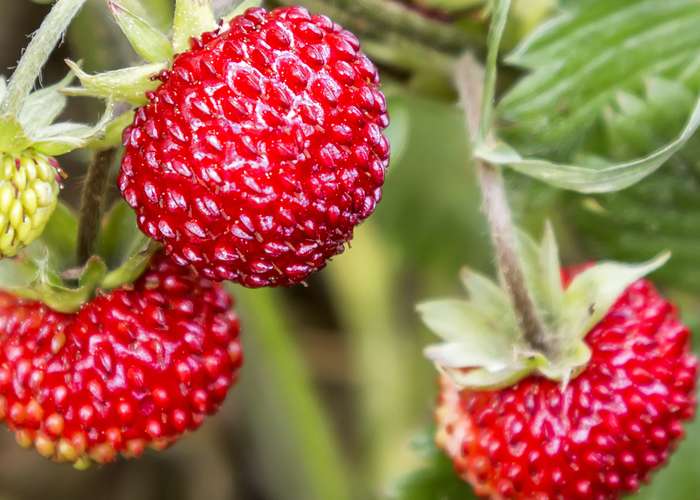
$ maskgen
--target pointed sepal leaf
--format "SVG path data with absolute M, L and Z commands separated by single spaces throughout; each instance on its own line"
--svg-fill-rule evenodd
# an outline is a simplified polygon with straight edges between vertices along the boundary
M 69 72 L 62 80 L 55 84 L 36 91 L 30 94 L 24 102 L 18 118 L 24 129 L 31 135 L 32 131 L 48 126 L 58 117 L 65 108 L 67 99 L 62 93 L 62 90 L 66 88 L 72 82 L 75 77 L 73 73 Z
M 167 67 L 166 62 L 149 64 L 127 68 L 91 75 L 81 70 L 77 64 L 69 60 L 65 60 L 67 64 L 77 76 L 82 86 L 81 88 L 65 88 L 63 94 L 95 97 L 109 99 L 116 102 L 126 102 L 136 105 L 140 105 L 146 102 L 146 93 L 156 88 L 160 83 L 152 78 Z
M 512 385 L 533 372 L 535 367 L 524 365 L 521 367 L 510 367 L 499 370 L 493 371 L 481 368 L 462 370 L 464 369 L 445 368 L 440 370 L 451 379 L 454 384 L 463 389 L 472 390 L 498 390 Z
M 109 0 L 108 5 L 117 23 L 135 51 L 140 56 L 147 62 L 152 63 L 166 62 L 172 59 L 173 53 L 173 48 L 167 36 L 160 31 L 147 19 L 127 7 L 123 1 L 119 0 Z
M 501 327 L 494 317 L 485 314 L 473 304 L 463 300 L 445 299 L 422 303 L 416 308 L 426 326 L 443 339 L 445 343 L 427 347 L 425 353 L 428 358 L 444 367 L 484 367 L 493 371 L 500 370 L 509 365 L 514 359 L 514 347 L 519 334 L 517 329 L 510 330 Z
M 79 287 L 69 287 L 64 285 L 62 279 L 54 272 L 49 263 L 48 252 L 45 248 L 43 256 L 29 261 L 18 259 L 0 261 L 0 269 L 4 268 L 4 271 L 0 270 L 0 276 L 7 276 L 14 277 L 13 281 L 4 281 L 0 284 L 0 288 L 19 297 L 42 302 L 55 311 L 69 313 L 77 311 L 89 299 L 97 284 L 104 276 L 106 269 L 104 262 L 98 257 L 94 257 L 89 260 L 79 274 Z
M 199 37 L 202 33 L 214 30 L 217 26 L 216 20 L 209 0 L 176 0 L 175 11 L 173 25 L 173 37 L 172 46 L 176 54 L 190 49 L 190 39 Z
M 561 330 L 574 338 L 582 339 L 592 327 L 599 322 L 629 285 L 664 265 L 670 258 L 670 252 L 663 252 L 652 260 L 639 264 L 626 264 L 614 262 L 601 262 L 594 265 L 577 275 L 572 281 L 565 291 L 560 326 Z
M 103 137 L 105 132 L 105 128 L 110 121 L 112 117 L 114 106 L 113 102 L 108 100 L 103 114 L 97 123 L 93 126 L 86 125 L 78 123 L 66 122 L 50 125 L 36 131 L 31 138 L 34 149 L 46 155 L 55 156 L 65 154 L 76 149 L 84 147 L 94 140 Z
M 0 117 L 0 152 L 4 152 L 18 154 L 32 146 L 32 143 L 18 119 L 10 116 Z
M 429 301 L 417 306 L 424 323 L 444 341 L 426 348 L 425 355 L 434 362 L 438 370 L 451 378 L 459 387 L 474 390 L 492 390 L 513 384 L 523 378 L 535 373 L 565 384 L 583 370 L 591 358 L 592 352 L 585 339 L 593 327 L 605 316 L 616 301 L 631 284 L 664 264 L 670 256 L 667 252 L 643 264 L 625 264 L 614 262 L 603 262 L 592 265 L 575 277 L 568 287 L 564 287 L 557 246 L 551 226 L 547 223 L 542 240 L 539 244 L 523 231 L 518 234 L 518 251 L 526 283 L 543 326 L 544 348 L 534 348 L 520 331 L 509 297 L 505 290 L 483 276 L 465 269 L 461 276 L 469 295 L 468 300 L 453 299 Z
M 108 273 L 100 283 L 100 289 L 109 290 L 117 288 L 125 284 L 131 283 L 137 279 L 147 268 L 154 255 L 161 249 L 160 244 L 142 235 L 140 239 L 140 244 L 120 266 Z
M 114 118 L 107 123 L 103 135 L 97 136 L 90 140 L 87 146 L 95 150 L 101 151 L 120 146 L 122 142 L 122 138 L 125 128 L 133 122 L 134 112 L 133 110 L 129 110 Z

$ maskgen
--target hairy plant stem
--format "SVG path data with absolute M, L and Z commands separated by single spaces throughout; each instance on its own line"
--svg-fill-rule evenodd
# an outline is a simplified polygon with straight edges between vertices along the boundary
M 552 347 L 548 341 L 546 331 L 527 285 L 517 248 L 517 232 L 513 222 L 501 168 L 476 159 L 476 167 L 480 190 L 482 194 L 483 206 L 496 256 L 496 261 L 501 282 L 508 294 L 517 316 L 520 328 L 526 340 L 532 348 L 546 354 L 551 354 Z M 469 140 L 473 148 L 478 146 L 479 141 L 490 140 L 484 119 L 490 120 L 490 112 L 485 112 L 493 98 L 493 86 L 495 79 L 491 74 L 484 79 L 484 69 L 474 57 L 468 54 L 462 57 L 456 67 L 455 78 L 461 101 L 464 107 L 467 129 L 470 134 Z M 488 87 L 485 91 L 484 81 Z
M 25 99 L 32 89 L 47 59 L 73 19 L 86 0 L 58 0 L 44 20 L 27 47 L 17 66 L 8 85 L 7 95 L 0 105 L 0 115 L 7 116 L 17 116 L 22 108 Z
M 98 232 L 103 209 L 103 202 L 110 170 L 116 155 L 116 148 L 111 148 L 104 150 L 96 151 L 89 166 L 85 183 L 82 190 L 78 237 L 78 263 L 82 264 L 92 255 L 95 242 Z
M 483 201 L 483 210 L 487 219 L 491 238 L 495 251 L 497 264 L 500 278 L 509 295 L 517 316 L 521 330 L 526 340 L 532 348 L 546 354 L 550 351 L 545 329 L 528 288 L 517 249 L 516 232 L 507 198 L 505 186 L 501 169 L 482 161 L 477 161 L 477 170 Z

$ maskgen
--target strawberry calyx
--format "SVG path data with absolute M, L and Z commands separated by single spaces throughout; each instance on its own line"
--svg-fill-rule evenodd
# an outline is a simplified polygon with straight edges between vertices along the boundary
M 76 312 L 100 291 L 107 291 L 135 281 L 145 270 L 160 246 L 154 242 L 149 242 L 138 230 L 128 207 L 122 202 L 118 202 L 104 219 L 98 241 L 98 252 L 80 266 L 75 262 L 77 219 L 69 208 L 59 203 L 47 226 L 47 230 L 33 243 L 20 252 L 14 259 L 0 260 L 0 288 L 15 296 L 42 302 L 55 311 L 63 313 Z
M 441 338 L 442 342 L 426 348 L 425 355 L 461 389 L 490 390 L 510 386 L 531 375 L 536 374 L 565 384 L 584 370 L 591 356 L 591 350 L 584 340 L 587 334 L 606 314 L 629 285 L 663 265 L 671 255 L 665 252 L 651 260 L 640 264 L 626 264 L 607 261 L 593 264 L 575 277 L 567 287 L 563 286 L 557 245 L 551 227 L 547 224 L 542 242 L 538 244 L 524 232 L 520 232 L 517 246 L 527 284 L 544 327 L 545 348 L 538 349 L 529 344 L 521 330 L 515 310 L 505 289 L 486 277 L 469 269 L 464 269 L 461 274 L 462 281 L 469 295 L 468 299 L 439 299 L 420 304 L 417 309 L 428 328 Z
M 78 64 L 66 59 L 67 64 L 79 79 L 81 86 L 64 88 L 64 94 L 71 95 L 95 97 L 117 102 L 124 102 L 138 106 L 147 103 L 147 93 L 154 90 L 159 86 L 158 75 L 169 68 L 176 54 L 189 50 L 192 39 L 198 39 L 202 34 L 219 29 L 227 30 L 227 21 L 244 13 L 248 8 L 257 7 L 262 3 L 258 0 L 246 0 L 241 2 L 217 23 L 210 1 L 194 0 L 176 0 L 171 36 L 167 35 L 156 27 L 147 9 L 138 2 L 131 0 L 108 0 L 108 6 L 115 20 L 134 50 L 143 59 L 144 64 L 97 74 L 89 74 L 81 70 Z M 115 136 L 115 143 L 121 138 Z

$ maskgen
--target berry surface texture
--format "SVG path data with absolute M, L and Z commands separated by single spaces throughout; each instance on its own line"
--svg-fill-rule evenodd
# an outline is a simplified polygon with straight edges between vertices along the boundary
M 159 76 L 163 83 L 148 96 L 149 103 L 137 110 L 134 122 L 123 135 L 126 148 L 118 184 L 125 199 L 136 210 L 139 227 L 149 236 L 163 243 L 169 256 L 182 265 L 191 265 L 210 279 L 234 281 L 249 287 L 286 286 L 302 282 L 312 273 L 324 267 L 329 258 L 342 252 L 352 237 L 354 228 L 372 213 L 381 197 L 389 155 L 389 142 L 382 132 L 389 123 L 385 98 L 380 91 L 377 69 L 360 50 L 358 38 L 324 16 L 312 15 L 299 6 L 268 11 L 255 7 L 216 30 L 192 41 L 191 49 L 176 56 L 170 69 Z
M 141 455 L 146 447 L 161 449 L 173 443 L 184 433 L 200 426 L 206 415 L 216 412 L 236 378 L 242 360 L 237 316 L 231 310 L 231 300 L 220 286 L 157 256 L 149 269 L 136 283 L 98 296 L 72 315 L 57 313 L 38 302 L 23 300 L 0 291 L 0 415 L 14 432 L 19 443 L 27 447 L 34 446 L 41 455 L 60 462 L 72 462 L 79 466 L 113 461 L 119 454 L 129 458 Z
M 605 317 L 588 333 L 586 340 L 592 350 L 592 358 L 584 371 L 565 386 L 541 377 L 531 376 L 508 388 L 495 391 L 459 391 L 448 377 L 443 377 L 436 416 L 438 425 L 437 442 L 451 457 L 459 474 L 473 486 L 478 494 L 493 499 L 543 500 L 616 499 L 635 491 L 649 479 L 651 473 L 665 463 L 684 433 L 683 424 L 694 416 L 697 362 L 690 350 L 690 332 L 677 318 L 674 307 L 660 296 L 649 281 L 639 280 L 629 287 Z

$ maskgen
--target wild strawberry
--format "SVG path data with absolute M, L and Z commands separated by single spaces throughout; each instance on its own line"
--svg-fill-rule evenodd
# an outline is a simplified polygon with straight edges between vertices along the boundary
M 339 252 L 352 237 L 354 227 L 373 212 L 379 200 L 389 157 L 389 143 L 381 132 L 388 124 L 385 98 L 379 90 L 378 70 L 360 50 L 358 38 L 323 16 L 311 15 L 301 7 L 273 9 L 252 8 L 219 28 L 192 41 L 190 49 L 176 56 L 170 69 L 160 74 L 161 85 L 148 95 L 148 103 L 137 111 L 133 124 L 124 134 L 125 151 L 118 185 L 124 197 L 137 214 L 140 228 L 149 236 L 164 243 L 166 252 L 181 265 L 190 264 L 212 280 L 233 280 L 250 287 L 289 285 L 301 282 Z
M 683 423 L 694 414 L 697 361 L 690 351 L 688 329 L 677 319 L 674 307 L 656 292 L 650 282 L 641 279 L 630 286 L 585 338 L 593 354 L 585 370 L 565 386 L 539 376 L 531 376 L 510 387 L 494 391 L 460 391 L 448 377 L 441 377 L 441 394 L 436 416 L 438 425 L 437 442 L 452 458 L 459 474 L 473 485 L 477 493 L 495 499 L 614 499 L 638 489 L 654 470 L 663 465 L 683 434 Z
M 101 295 L 86 304 L 75 314 L 59 314 L 41 303 L 18 298 L 5 292 L 0 292 L 0 415 L 16 434 L 17 440 L 23 446 L 34 446 L 41 455 L 59 462 L 74 462 L 77 467 L 113 461 L 119 453 L 125 457 L 137 457 L 149 446 L 159 450 L 173 443 L 187 431 L 196 429 L 207 415 L 217 411 L 235 378 L 242 361 L 238 319 L 231 309 L 231 301 L 221 287 L 157 256 L 149 270 L 135 283 Z
M 425 350 L 441 371 L 441 391 L 436 417 L 438 428 L 436 442 L 452 459 L 459 474 L 474 487 L 477 494 L 498 500 L 534 500 L 615 499 L 634 490 L 668 459 L 683 434 L 683 422 L 694 416 L 697 361 L 690 349 L 690 331 L 678 319 L 674 307 L 656 292 L 651 282 L 639 278 L 663 265 L 669 254 L 639 265 L 601 262 L 561 272 L 554 234 L 549 227 L 540 246 L 523 233 L 517 243 L 525 278 L 542 323 L 538 346 L 522 331 L 506 290 L 480 275 L 466 269 L 462 277 L 469 294 L 469 300 L 438 300 L 418 306 L 427 325 L 445 341 Z
M 10 257 L 15 255 L 19 249 L 29 244 L 41 234 L 56 206 L 60 189 L 60 176 L 62 172 L 55 159 L 33 151 L 26 151 L 20 155 L 4 154 L 0 151 L 0 257 Z

